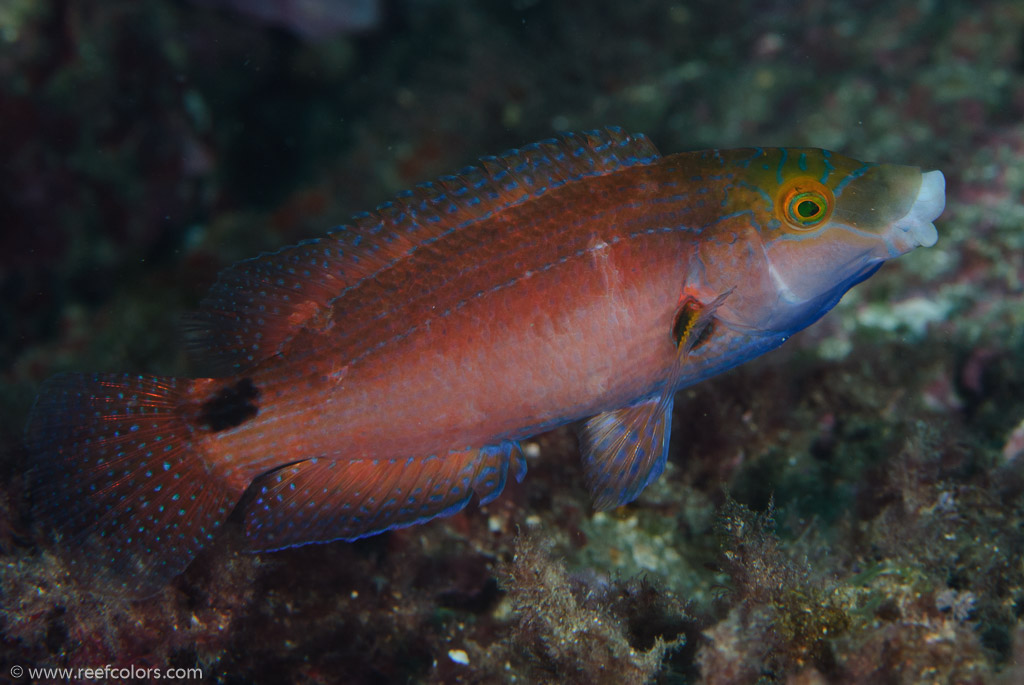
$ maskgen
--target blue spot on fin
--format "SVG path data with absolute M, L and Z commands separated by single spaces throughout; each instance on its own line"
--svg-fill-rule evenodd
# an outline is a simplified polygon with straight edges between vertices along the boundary
M 475 491 L 482 505 L 491 501 L 502 492 L 510 470 L 519 481 L 525 473 L 525 461 L 517 442 L 504 442 L 498 445 L 454 451 L 441 456 L 340 461 L 323 458 L 306 460 L 269 473 L 253 482 L 255 495 L 245 512 L 245 532 L 251 549 L 265 551 L 306 544 L 355 539 L 453 514 L 464 508 Z
M 221 273 L 197 312 L 186 318 L 184 324 L 190 354 L 205 372 L 222 374 L 237 373 L 281 352 L 304 326 L 377 272 L 412 255 L 420 246 L 433 244 L 433 250 L 444 249 L 442 240 L 464 228 L 561 186 L 588 177 L 612 173 L 626 167 L 649 164 L 661 157 L 651 142 L 642 134 L 628 134 L 616 127 L 582 133 L 568 133 L 495 156 L 481 158 L 479 165 L 404 192 L 372 211 L 356 215 L 350 224 L 338 227 L 323 237 L 237 263 Z
M 580 431 L 581 450 L 583 455 L 585 481 L 594 501 L 595 510 L 606 510 L 631 502 L 663 472 L 667 456 L 671 424 L 672 395 L 665 397 L 658 395 L 628 407 L 599 414 L 586 421 Z
M 192 431 L 179 411 L 189 384 L 162 377 L 113 374 L 61 374 L 45 381 L 26 427 L 26 445 L 35 458 L 31 473 L 35 514 L 40 521 L 61 533 L 60 547 L 71 552 L 69 563 L 77 570 L 86 572 L 89 584 L 102 593 L 145 596 L 159 590 L 167 580 L 183 571 L 196 554 L 209 544 L 242 493 L 231 490 L 209 471 L 212 466 L 192 442 Z

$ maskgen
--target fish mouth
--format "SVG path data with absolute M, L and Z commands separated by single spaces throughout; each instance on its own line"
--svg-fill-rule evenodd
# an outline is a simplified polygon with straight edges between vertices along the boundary
M 922 173 L 922 181 L 916 199 L 906 214 L 893 225 L 893 236 L 898 244 L 905 247 L 901 252 L 908 251 L 918 246 L 931 247 L 937 242 L 938 236 L 937 230 L 932 222 L 941 215 L 945 206 L 945 179 L 941 171 L 936 170 Z

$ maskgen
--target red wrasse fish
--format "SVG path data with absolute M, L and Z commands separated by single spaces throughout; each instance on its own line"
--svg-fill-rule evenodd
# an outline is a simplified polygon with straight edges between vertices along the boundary
M 28 422 L 26 443 L 33 452 L 37 512 L 87 557 L 131 590 L 152 589 L 184 569 L 238 505 L 250 548 L 261 550 L 366 536 L 459 511 L 475 496 L 484 504 L 499 495 L 509 474 L 521 479 L 526 468 L 517 441 L 556 426 L 583 419 L 580 435 L 587 484 L 601 510 L 632 501 L 665 467 L 674 392 L 776 347 L 831 309 L 847 289 L 868 277 L 885 261 L 938 238 L 932 222 L 944 208 L 942 172 L 859 161 L 818 149 L 747 149 L 660 155 L 646 137 L 608 129 L 528 145 L 403 194 L 321 238 L 242 262 L 224 272 L 188 325 L 192 348 L 217 369 L 217 377 L 192 379 L 112 374 L 64 374 L 45 382 Z

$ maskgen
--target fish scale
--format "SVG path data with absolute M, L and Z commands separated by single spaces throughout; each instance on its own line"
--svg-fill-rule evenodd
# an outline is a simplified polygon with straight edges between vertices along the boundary
M 103 374 L 67 374 L 44 383 L 26 429 L 41 520 L 66 535 L 72 559 L 118 590 L 145 594 L 185 568 L 198 550 L 215 543 L 217 530 L 237 505 L 251 549 L 262 550 L 371 535 L 460 511 L 475 497 L 483 504 L 498 496 L 510 474 L 520 480 L 526 472 L 519 441 L 543 430 L 579 420 L 585 480 L 600 510 L 631 502 L 662 472 L 667 457 L 674 392 L 772 349 L 826 313 L 846 291 L 891 258 L 936 239 L 931 221 L 943 210 L 942 174 L 889 164 L 869 164 L 817 149 L 751 149 L 659 155 L 647 138 L 612 128 L 533 143 L 406 192 L 320 238 L 237 264 L 222 274 L 199 310 L 186 321 L 190 349 L 214 377 L 189 379 Z

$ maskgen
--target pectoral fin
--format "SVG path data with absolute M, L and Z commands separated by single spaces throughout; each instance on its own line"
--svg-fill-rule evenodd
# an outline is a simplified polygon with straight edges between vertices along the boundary
M 607 510 L 627 503 L 637 498 L 646 486 L 661 474 L 666 463 L 671 423 L 672 396 L 665 398 L 657 396 L 631 406 L 597 415 L 585 422 L 580 432 L 586 483 L 590 490 L 596 510 Z
M 623 505 L 636 499 L 644 488 L 660 476 L 666 463 L 671 426 L 671 415 L 675 389 L 691 352 L 701 346 L 714 332 L 714 317 L 717 310 L 730 294 L 730 289 L 706 304 L 688 296 L 682 297 L 670 337 L 676 348 L 676 358 L 659 393 L 631 406 L 597 415 L 586 421 L 579 433 L 586 481 L 597 510 L 604 510 Z

